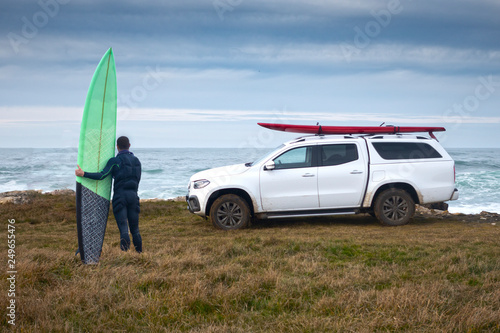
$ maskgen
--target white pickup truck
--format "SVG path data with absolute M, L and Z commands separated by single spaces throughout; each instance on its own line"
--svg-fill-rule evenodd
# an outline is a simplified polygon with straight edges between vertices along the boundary
M 303 137 L 287 142 L 255 162 L 206 170 L 193 175 L 190 180 L 186 198 L 190 212 L 205 217 L 209 216 L 214 226 L 225 230 L 242 228 L 248 225 L 252 217 L 261 219 L 365 213 L 375 216 L 381 223 L 392 226 L 403 225 L 409 222 L 415 211 L 415 204 L 426 204 L 458 199 L 458 191 L 455 187 L 455 168 L 453 160 L 437 140 L 421 135 L 395 134 L 391 135 L 329 136 L 318 135 Z

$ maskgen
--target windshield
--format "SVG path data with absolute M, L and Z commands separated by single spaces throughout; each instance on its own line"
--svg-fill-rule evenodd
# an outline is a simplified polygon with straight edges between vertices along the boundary
M 250 163 L 248 163 L 244 164 L 248 167 L 250 167 L 252 166 L 260 163 L 271 157 L 276 151 L 284 147 L 286 145 L 282 144 L 281 145 L 269 152 L 262 157 L 255 161 Z

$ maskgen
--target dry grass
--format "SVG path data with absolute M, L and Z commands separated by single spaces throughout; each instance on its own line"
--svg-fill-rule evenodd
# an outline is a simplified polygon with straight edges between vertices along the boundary
M 2 252 L 6 253 L 6 224 L 8 218 L 16 218 L 17 282 L 17 330 L 31 332 L 72 332 L 103 331 L 174 332 L 179 331 L 210 332 L 500 332 L 500 228 L 484 223 L 464 223 L 458 219 L 438 220 L 420 219 L 407 226 L 395 228 L 381 227 L 374 219 L 367 217 L 345 217 L 256 222 L 250 229 L 233 232 L 216 231 L 209 223 L 188 213 L 183 203 L 151 202 L 142 204 L 141 227 L 145 252 L 141 254 L 119 252 L 118 229 L 110 218 L 100 265 L 84 266 L 73 254 L 77 247 L 74 197 L 36 195 L 32 204 L 20 205 L 6 204 L 0 207 L 2 223 Z M 2 271 L 1 308 L 7 306 L 6 277 Z M 4 314 L 0 327 L 5 331 L 9 326 Z M 6 266 L 3 254 L 2 267 Z

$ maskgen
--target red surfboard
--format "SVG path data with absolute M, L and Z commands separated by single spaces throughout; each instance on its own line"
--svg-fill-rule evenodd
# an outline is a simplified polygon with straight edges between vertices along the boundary
M 404 133 L 427 132 L 434 138 L 433 132 L 445 131 L 445 127 L 421 127 L 387 126 L 380 127 L 372 126 L 343 126 L 299 125 L 284 124 L 262 123 L 257 124 L 261 126 L 272 130 L 297 133 L 312 134 L 387 134 Z

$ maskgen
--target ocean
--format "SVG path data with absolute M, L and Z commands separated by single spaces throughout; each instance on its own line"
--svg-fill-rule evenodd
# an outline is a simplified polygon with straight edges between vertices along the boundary
M 134 154 L 142 161 L 143 173 L 138 194 L 142 199 L 155 198 L 166 199 L 185 195 L 190 176 L 199 171 L 210 168 L 254 161 L 272 149 L 228 148 L 167 148 L 163 149 L 134 149 Z M 77 148 L 51 149 L 14 149 L 0 148 L 0 192 L 19 190 L 40 190 L 47 192 L 59 189 L 75 189 L 74 169 L 76 168 Z M 456 185 L 460 192 L 460 200 L 449 202 L 450 212 L 471 214 L 486 211 L 500 213 L 500 149 L 446 149 L 455 160 L 456 166 Z

